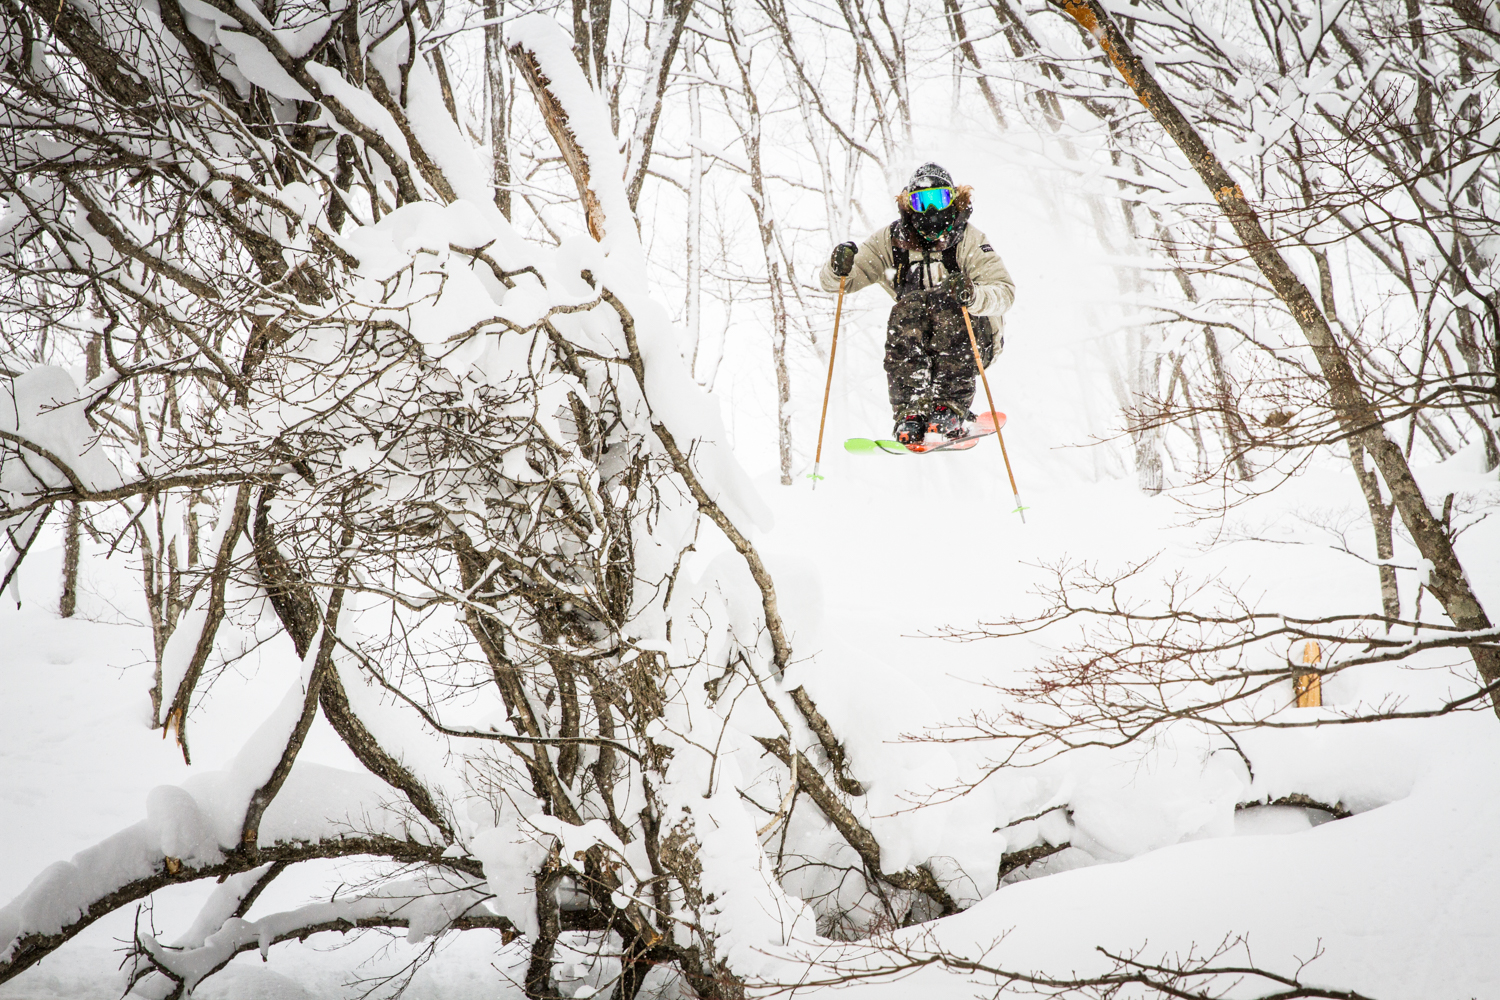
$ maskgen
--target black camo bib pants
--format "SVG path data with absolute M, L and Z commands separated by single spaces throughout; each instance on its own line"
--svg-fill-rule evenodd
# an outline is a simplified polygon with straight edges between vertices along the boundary
M 941 280 L 931 281 L 931 266 L 941 261 L 944 275 L 958 271 L 957 243 L 940 251 L 913 251 L 895 245 L 897 224 L 892 226 L 895 273 L 893 281 L 897 298 L 889 316 L 884 358 L 891 406 L 897 421 L 909 415 L 929 415 L 937 405 L 944 404 L 961 414 L 968 411 L 973 400 L 977 373 L 961 307 L 955 299 L 941 290 Z M 994 331 L 987 316 L 970 316 L 984 366 L 988 367 L 994 356 Z

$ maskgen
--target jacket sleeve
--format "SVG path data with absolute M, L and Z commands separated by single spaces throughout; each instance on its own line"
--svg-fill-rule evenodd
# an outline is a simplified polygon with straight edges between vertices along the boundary
M 859 246 L 851 273 L 845 287 L 846 292 L 852 292 L 873 284 L 885 284 L 885 271 L 895 263 L 889 258 L 889 240 L 887 231 L 883 228 L 871 235 Z M 830 260 L 825 263 L 819 275 L 820 287 L 827 292 L 838 292 L 840 278 L 833 271 Z
M 1015 292 L 1014 283 L 1001 258 L 987 241 L 983 233 L 970 227 L 962 243 L 962 257 L 960 264 L 975 285 L 975 299 L 969 308 L 970 314 L 994 317 L 1001 317 L 1013 304 Z

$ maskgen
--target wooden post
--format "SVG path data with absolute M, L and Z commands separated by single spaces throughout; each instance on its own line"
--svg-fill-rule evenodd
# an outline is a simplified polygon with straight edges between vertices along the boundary
M 1294 690 L 1296 698 L 1296 708 L 1312 708 L 1321 707 L 1321 677 L 1317 671 L 1297 675 L 1294 680 Z M 1309 639 L 1293 647 L 1293 662 L 1300 661 L 1300 665 L 1315 668 L 1321 665 L 1322 657 L 1321 645 L 1317 640 Z

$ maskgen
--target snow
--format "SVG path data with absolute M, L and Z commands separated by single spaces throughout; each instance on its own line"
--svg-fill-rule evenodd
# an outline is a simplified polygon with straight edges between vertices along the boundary
M 402 156 L 409 159 L 410 151 L 405 139 L 391 114 L 370 94 L 349 84 L 337 71 L 314 61 L 308 61 L 304 66 L 306 72 L 326 95 L 340 102 L 363 124 L 374 131 Z M 330 127 L 338 127 L 334 122 L 329 120 Z
M 70 484 L 66 473 L 72 473 L 86 489 L 103 490 L 119 485 L 121 479 L 102 448 L 96 447 L 96 435 L 83 411 L 88 400 L 81 398 L 77 385 L 67 371 L 57 366 L 36 366 L 0 386 L 0 432 L 15 434 L 33 443 L 64 465 L 63 469 L 36 453 L 27 453 L 25 462 L 8 457 L 0 471 L 0 495 L 8 506 L 21 506 L 31 502 L 38 487 L 65 487 Z
M 1215 528 L 1184 523 L 1179 509 L 1114 480 L 1091 482 L 1042 450 L 1047 410 L 1013 411 L 1007 442 L 1032 506 L 1026 526 L 1010 515 L 996 447 L 908 461 L 827 451 L 818 491 L 761 487 L 779 527 L 761 538 L 800 654 L 782 687 L 804 684 L 848 745 L 852 772 L 869 786 L 859 809 L 880 838 L 887 871 L 927 861 L 972 908 L 927 928 L 947 947 L 975 956 L 1004 934 L 990 961 L 1028 968 L 1092 969 L 1098 946 L 1169 954 L 1241 933 L 1272 968 L 1323 948 L 1313 980 L 1378 996 L 1486 996 L 1500 988 L 1500 964 L 1485 935 L 1500 916 L 1500 867 L 1486 834 L 1500 819 L 1500 729 L 1488 712 L 1421 721 L 1239 734 L 1255 776 L 1220 735 L 1178 727 L 1139 749 L 1077 753 L 1029 768 L 1005 768 L 967 795 L 916 811 L 911 805 L 973 773 L 985 754 L 959 745 L 905 741 L 993 697 L 980 683 L 1015 676 L 1039 654 L 1030 643 L 953 643 L 922 634 L 1032 608 L 1039 563 L 1073 552 L 1113 565 L 1161 553 L 1160 569 L 1249 581 L 1281 607 L 1335 608 L 1351 594 L 1374 598 L 1373 568 L 1326 549 L 1287 559 L 1282 546 L 1250 542 L 1204 548 Z M 283 702 L 236 710 L 229 718 L 263 720 L 262 736 L 207 737 L 198 754 L 211 773 L 185 778 L 179 755 L 146 729 L 140 653 L 121 659 L 115 650 L 150 648 L 141 626 L 91 623 L 108 605 L 96 601 L 82 621 L 63 621 L 35 600 L 0 612 L 0 628 L 21 640 L 5 663 L 4 752 L 0 791 L 15 822 L 5 824 L 2 935 L 59 925 L 89 889 L 138 877 L 165 856 L 206 861 L 238 834 L 227 820 L 258 780 L 300 704 L 307 666 L 276 652 Z M 737 968 L 775 978 L 799 948 L 818 942 L 810 909 L 776 887 L 753 832 L 761 821 L 736 796 L 765 766 L 758 754 L 738 749 L 720 763 L 707 799 L 707 773 L 665 790 L 674 823 L 690 821 L 717 909 L 713 923 Z M 315 836 L 333 815 L 379 823 L 390 792 L 315 741 L 263 822 L 261 840 Z M 598 843 L 630 856 L 598 823 L 579 829 L 534 816 L 536 836 L 519 840 L 497 825 L 476 832 L 465 849 L 483 863 L 494 909 L 531 928 L 530 874 L 560 836 L 567 854 Z M 254 916 L 204 934 L 245 885 L 241 875 L 183 913 L 173 944 L 208 950 L 181 954 L 184 970 L 199 969 L 294 918 Z M 1288 511 L 1361 503 L 1354 483 L 1335 468 L 1310 470 L 1236 516 L 1290 526 Z M 1454 682 L 1446 673 L 1371 667 L 1327 685 L 1336 708 L 1399 689 L 1416 696 Z M 742 565 L 722 544 L 691 555 L 683 573 L 713 582 L 749 630 L 755 598 Z M 278 969 L 317 997 L 336 993 L 291 944 L 275 951 L 262 978 L 208 980 L 202 996 L 244 982 L 242 997 L 276 996 Z M 961 534 L 909 543 L 891 529 L 912 511 L 940 508 L 958 496 L 978 515 Z M 962 997 L 971 989 L 959 979 L 931 969 L 912 982 L 864 985 L 861 995 Z M 50 961 L 3 988 L 0 997 L 91 994 Z M 1418 471 L 1432 494 L 1495 489 L 1461 458 Z M 1074 846 L 995 890 L 994 876 L 1001 854 L 1044 842 Z M 1486 521 L 1463 536 L 1476 588 L 1496 593 L 1500 566 L 1471 554 L 1493 550 L 1496 529 Z M 1021 339 L 996 372 L 1001 397 L 1050 350 Z M 66 952 L 104 976 L 114 961 L 98 943 L 123 925 L 107 919 Z M 1355 813 L 1342 821 L 1303 807 L 1235 808 L 1298 793 Z M 26 592 L 44 595 L 58 564 L 55 548 L 22 567 Z M 733 716 L 737 730 L 775 735 L 778 722 L 746 696 Z M 344 680 L 362 715 L 369 696 L 357 675 Z M 494 975 L 448 993 L 460 998 L 494 986 Z M 88 833 L 114 827 L 122 831 L 89 848 Z M 119 741 L 128 751 L 118 762 L 99 750 Z M 666 731 L 692 721 L 668 716 Z
M 1359 726 L 1335 725 L 1339 712 L 1397 697 L 1419 707 L 1474 686 L 1461 656 L 1436 650 L 1403 667 L 1367 665 L 1325 681 L 1326 708 L 1287 710 L 1278 719 L 1324 725 L 1232 733 L 1184 722 L 1124 748 L 1096 747 L 999 766 L 1002 745 L 946 741 L 967 713 L 1006 708 L 1005 684 L 1020 683 L 1067 636 L 958 642 L 935 633 L 1036 611 L 1047 566 L 1070 556 L 1108 568 L 1155 558 L 1151 573 L 1213 580 L 1303 615 L 1376 607 L 1374 568 L 1323 546 L 1301 515 L 1317 509 L 1363 517 L 1360 492 L 1336 457 L 1321 459 L 1219 522 L 1201 523 L 1169 497 L 1146 497 L 1123 478 L 1119 449 L 1072 447 L 1109 423 L 1090 349 L 1149 316 L 1103 311 L 1091 290 L 1107 266 L 1141 262 L 1130 252 L 1078 259 L 1021 175 L 1043 159 L 1030 147 L 997 162 L 990 147 L 954 139 L 939 157 L 982 185 L 1029 195 L 987 201 L 976 218 L 1003 249 L 1022 289 L 1007 350 L 991 372 L 1029 520 L 1016 519 L 996 445 L 921 459 L 845 455 L 841 438 L 885 428 L 880 315 L 865 302 L 849 304 L 818 491 L 774 484 L 760 341 L 730 342 L 724 387 L 710 394 L 695 382 L 629 210 L 606 107 L 578 70 L 567 35 L 552 18 L 532 14 L 507 23 L 507 38 L 535 51 L 590 159 L 606 219 L 606 238 L 529 249 L 493 206 L 481 163 L 444 109 L 426 65 L 411 67 L 412 128 L 461 195 L 451 205 L 410 204 L 336 238 L 358 260 L 359 307 L 405 325 L 458 378 L 497 386 L 536 366 L 539 319 L 604 355 L 624 354 L 624 329 L 611 308 L 565 313 L 609 288 L 631 313 L 647 373 L 620 420 L 643 437 L 658 423 L 691 447 L 711 495 L 753 536 L 774 576 L 797 656 L 779 682 L 769 675 L 758 590 L 726 539 L 671 507 L 636 554 L 642 578 L 662 578 L 691 540 L 673 605 L 641 611 L 622 640 L 682 670 L 682 691 L 651 729 L 674 760 L 658 787 L 664 828 L 680 832 L 702 865 L 703 930 L 742 976 L 797 977 L 804 948 L 837 958 L 808 897 L 867 906 L 820 870 L 777 872 L 777 838 L 823 850 L 830 864 L 859 865 L 807 800 L 771 823 L 741 796 L 783 803 L 787 774 L 755 740 L 784 734 L 813 747 L 786 692 L 803 685 L 842 739 L 864 791 L 850 806 L 878 838 L 885 872 L 927 867 L 966 911 L 897 936 L 1019 969 L 1094 970 L 1104 962 L 1096 948 L 1177 955 L 1243 934 L 1266 965 L 1283 970 L 1322 949 L 1313 980 L 1382 997 L 1490 996 L 1500 992 L 1500 957 L 1489 938 L 1500 919 L 1500 865 L 1491 843 L 1500 818 L 1500 726 L 1489 711 Z M 0 947 L 63 927 L 90 898 L 175 863 L 211 865 L 236 844 L 246 801 L 268 776 L 302 708 L 315 652 L 299 660 L 283 635 L 255 647 L 204 692 L 192 769 L 149 725 L 150 636 L 123 563 L 86 541 L 87 588 L 79 619 L 57 618 L 58 535 L 51 529 L 19 575 L 24 607 L 1 607 L 0 740 Z M 555 853 L 566 861 L 598 846 L 621 864 L 617 904 L 645 900 L 649 859 L 598 820 L 579 826 L 472 795 L 460 742 L 433 735 L 342 652 L 334 663 L 356 716 L 458 817 L 448 856 L 478 861 L 486 883 L 435 895 L 408 881 L 368 889 L 371 867 L 327 865 L 283 876 L 250 913 L 232 915 L 263 870 L 157 894 L 153 954 L 192 983 L 245 946 L 253 952 L 201 987 L 198 996 L 342 996 L 352 975 L 397 968 L 457 914 L 482 906 L 535 935 L 534 873 Z M 260 845 L 335 836 L 352 829 L 439 844 L 391 789 L 363 770 L 321 721 L 259 828 Z M 70 373 L 40 366 L 13 380 L 0 425 L 49 449 L 96 489 L 119 483 L 119 473 L 96 448 Z M 121 994 L 110 939 L 133 933 L 128 907 L 6 986 L 0 998 Z M 526 948 L 478 935 L 451 937 L 412 995 L 513 997 Z M 400 912 L 411 926 L 387 954 L 363 943 L 334 954 L 268 943 L 308 921 L 385 917 Z M 1416 471 L 1431 499 L 1455 492 L 1493 504 L 1498 491 L 1470 451 Z M 1459 543 L 1473 584 L 1492 609 L 1500 602 L 1500 525 L 1480 522 Z M 248 78 L 284 98 L 307 96 L 248 35 L 216 32 Z M 861 985 L 861 996 L 964 998 L 975 990 L 962 979 L 932 968 L 909 980 Z M 307 71 L 401 151 L 406 144 L 391 115 L 324 65 Z M 66 481 L 43 463 L 6 463 L 0 485 L 10 503 Z M 570 995 L 589 996 L 606 975 L 573 937 L 556 977 Z M 162 657 L 169 692 L 187 667 L 204 615 L 190 608 Z M 1317 89 L 1287 90 L 1244 148 L 1272 143 Z M 528 403 L 550 433 L 573 380 L 552 375 Z M 760 653 L 731 679 L 733 697 L 702 694 L 735 642 Z M 1433 567 L 1402 542 L 1396 556 L 1406 609 Z M 349 596 L 345 636 L 379 635 L 380 603 Z M 472 711 L 443 707 L 456 732 L 507 731 L 498 709 Z M 466 251 L 482 248 L 506 268 L 532 262 L 540 273 L 505 287 Z M 376 441 L 351 436 L 341 456 L 347 469 L 372 469 L 383 459 Z M 998 877 L 1005 855 L 1039 845 L 1069 846 L 1042 863 Z M 799 442 L 820 383 L 797 372 Z M 1237 319 L 1234 307 L 1206 300 L 1188 314 L 1197 321 Z M 370 57 L 389 76 L 405 40 L 399 32 Z M 1154 207 L 1201 199 L 1198 189 L 1144 196 Z M 501 461 L 518 481 L 534 476 L 519 449 Z M 1354 814 L 1341 820 L 1312 805 L 1273 805 L 1293 795 Z M 307 365 L 335 357 L 333 341 L 307 345 Z M 1098 163 L 1078 162 L 1075 176 L 1127 177 Z M 297 399 L 277 418 L 291 424 L 317 400 Z M 639 792 L 624 788 L 621 815 L 640 809 Z M 1125 304 L 1145 311 L 1166 303 L 1144 295 Z M 305 196 L 294 207 L 312 221 L 318 206 Z M 187 0 L 209 22 L 226 16 Z M 1227 542 L 1237 529 L 1267 540 Z M 1296 40 L 1309 47 L 1317 19 Z
M 548 855 L 551 848 L 538 837 L 519 836 L 497 826 L 478 834 L 470 846 L 471 853 L 483 862 L 486 879 L 497 911 L 509 918 L 527 936 L 536 934 L 538 925 L 534 900 L 534 883 L 531 873 L 537 870 Z
M 313 904 L 252 921 L 232 916 L 197 946 L 164 946 L 148 936 L 146 946 L 161 965 L 182 978 L 190 992 L 201 980 L 242 950 L 256 946 L 264 960 L 274 939 L 305 926 L 343 920 L 353 924 L 359 921 L 393 917 L 407 921 L 406 940 L 417 945 L 457 917 L 483 910 L 483 894 L 470 889 L 433 893 L 426 883 L 395 883 L 383 886 L 376 892 L 356 899 Z
M 184 10 L 214 22 L 217 27 L 212 40 L 234 55 L 234 64 L 251 83 L 264 88 L 276 96 L 288 100 L 312 101 L 312 97 L 302 85 L 293 79 L 262 43 L 241 28 L 238 19 L 198 0 L 183 0 Z
M 1007 936 L 988 961 L 1002 967 L 1089 971 L 1103 966 L 1095 946 L 1118 950 L 1144 947 L 1147 958 L 1184 953 L 1193 942 L 1211 947 L 1228 935 L 1247 935 L 1257 959 L 1284 972 L 1296 965 L 1290 956 L 1311 957 L 1321 944 L 1326 955 L 1312 966 L 1309 981 L 1380 997 L 1487 996 L 1500 989 L 1500 966 L 1484 928 L 1493 923 L 1498 907 L 1486 891 L 1500 876 L 1500 863 L 1478 832 L 1500 822 L 1500 784 L 1494 777 L 1500 743 L 1491 732 L 1494 719 L 1475 719 L 1450 745 L 1448 754 L 1410 797 L 1370 813 L 1293 832 L 1214 839 L 1176 845 L 1120 864 L 1096 866 L 1011 885 L 936 931 L 943 945 L 976 955 L 1002 933 Z M 894 986 L 866 985 L 860 995 L 879 997 L 962 995 L 959 984 L 936 972 Z
M 938 623 L 971 621 L 1026 602 L 1030 562 L 1050 550 L 1079 549 L 1120 561 L 1163 547 L 1181 564 L 1211 572 L 1223 559 L 1190 546 L 1199 529 L 1176 525 L 1175 512 L 1115 482 L 1060 490 L 1038 482 L 1029 525 L 997 515 L 964 545 L 966 569 L 983 587 L 916 590 L 892 605 L 882 579 L 893 550 L 870 543 L 886 516 L 962 483 L 994 511 L 1006 485 L 978 469 L 976 452 L 936 467 L 836 455 L 818 492 L 771 492 L 781 529 L 767 548 L 773 572 L 788 565 L 787 611 L 808 659 L 788 673 L 786 685 L 803 684 L 848 743 L 852 772 L 870 785 L 864 806 L 885 850 L 886 871 L 936 857 L 935 871 L 968 872 L 972 910 L 938 926 L 943 944 L 973 955 L 1007 933 L 993 960 L 1013 966 L 1089 969 L 1097 945 L 1165 953 L 1246 933 L 1262 958 L 1308 955 L 1323 942 L 1316 980 L 1382 997 L 1484 996 L 1500 987 L 1500 967 L 1483 934 L 1500 914 L 1491 887 L 1500 877 L 1487 834 L 1500 823 L 1500 734 L 1489 713 L 1406 723 L 1239 735 L 1257 770 L 1253 781 L 1222 738 L 1177 731 L 1151 750 L 1071 756 L 1037 768 L 1007 770 L 953 803 L 909 812 L 908 801 L 966 771 L 961 748 L 899 741 L 901 733 L 952 720 L 955 707 L 983 698 L 974 681 L 1016 668 L 1021 653 L 918 636 Z M 225 841 L 213 819 L 264 767 L 256 750 L 219 776 L 151 786 L 148 775 L 181 768 L 173 753 L 141 728 L 138 687 L 107 669 L 109 645 L 75 641 L 70 654 L 96 678 L 51 695 L 33 689 L 24 712 L 58 694 L 73 700 L 71 719 L 136 701 L 121 720 L 160 749 L 147 769 L 89 778 L 136 787 L 145 820 L 49 871 L 5 913 L 5 930 L 58 924 L 84 886 L 136 877 L 163 855 L 204 860 Z M 707 890 L 721 899 L 718 925 L 738 966 L 774 977 L 798 943 L 814 941 L 806 907 L 789 897 L 767 912 L 764 861 L 745 869 L 757 821 L 735 797 L 760 765 L 740 757 L 723 762 L 714 797 L 703 800 L 701 786 L 672 793 L 678 820 L 696 816 Z M 531 825 L 547 835 L 511 844 L 498 827 L 472 841 L 500 910 L 526 928 L 529 874 L 560 834 L 569 853 L 599 842 L 627 853 L 598 825 L 573 830 L 536 816 Z M 267 819 L 263 837 L 307 837 L 305 804 L 348 815 L 367 802 L 353 773 L 302 761 Z M 1357 587 L 1369 569 L 1329 551 L 1311 580 L 1286 565 L 1274 545 L 1232 555 L 1236 567 L 1283 594 L 1314 600 L 1333 582 Z M 42 856 L 56 816 L 103 816 L 56 787 L 34 795 L 8 836 L 27 838 L 18 858 Z M 1075 849 L 1051 863 L 1060 873 L 995 888 L 992 875 L 1002 851 L 1071 840 Z M 51 620 L 32 648 L 6 664 L 7 681 L 29 675 L 74 631 L 112 627 Z M 1272 801 L 1295 791 L 1357 814 L 1338 823 L 1289 807 L 1235 812 L 1238 804 Z M 1354 489 L 1330 474 L 1314 474 L 1271 501 L 1280 508 Z M 863 987 L 877 996 L 965 996 L 956 981 L 928 971 L 917 985 Z M 954 557 L 937 546 L 901 551 L 902 570 L 919 580 Z M 84 763 L 67 740 L 25 751 L 45 769 Z M 226 928 L 216 947 L 247 942 L 272 927 L 251 920 Z M 9 802 L 35 766 L 3 768 Z M 1013 425 L 1013 457 L 1024 461 L 1031 449 L 1020 421 Z M 299 678 L 272 717 L 288 718 L 302 691 Z M 50 612 L 5 611 L 6 631 Z M 30 972 L 0 996 L 30 996 L 12 992 L 41 979 Z M 772 727 L 736 713 L 736 724 L 767 733 Z M 1496 567 L 1483 567 L 1479 586 L 1495 586 Z M 1006 828 L 1009 821 L 1050 809 L 1045 817 Z M 1114 528 L 1123 519 L 1141 528 L 1125 536 Z M 1457 471 L 1429 471 L 1458 487 Z M 188 928 L 176 943 L 192 943 L 201 933 Z
M 301 707 L 300 689 L 293 688 L 270 719 L 259 728 L 227 770 L 194 775 L 180 786 L 162 785 L 145 794 L 146 819 L 76 854 L 70 861 L 54 863 L 0 911 L 0 959 L 8 958 L 19 935 L 55 933 L 72 920 L 93 900 L 160 871 L 165 857 L 195 868 L 220 863 L 239 841 L 239 821 L 251 792 L 264 782 Z M 371 776 L 341 771 L 311 762 L 298 762 L 259 826 L 259 841 L 267 847 L 278 842 L 313 841 L 355 828 L 397 837 L 404 832 L 398 817 L 384 813 L 389 791 Z

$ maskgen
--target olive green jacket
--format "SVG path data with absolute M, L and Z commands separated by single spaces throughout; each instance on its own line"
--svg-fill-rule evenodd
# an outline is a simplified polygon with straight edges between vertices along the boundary
M 957 262 L 974 284 L 975 300 L 969 307 L 970 314 L 990 317 L 998 335 L 1003 328 L 1001 318 L 1014 302 L 1014 283 L 1004 263 L 980 230 L 969 224 L 957 246 Z M 891 228 L 887 226 L 876 231 L 860 245 L 844 290 L 855 291 L 877 283 L 894 298 L 895 259 Z M 925 261 L 927 268 L 926 287 L 938 287 L 948 273 L 940 251 L 909 250 L 910 263 Z M 837 292 L 840 278 L 834 273 L 830 262 L 825 264 L 818 276 L 823 291 Z

